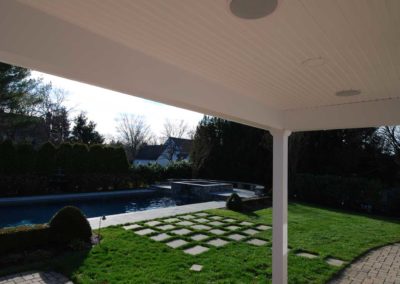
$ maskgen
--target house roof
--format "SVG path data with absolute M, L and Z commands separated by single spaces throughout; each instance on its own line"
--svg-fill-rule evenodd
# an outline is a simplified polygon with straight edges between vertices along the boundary
M 170 137 L 167 141 L 173 141 L 173 142 L 178 149 L 179 147 L 180 153 L 180 155 L 186 156 L 189 155 L 193 144 L 193 140 L 189 139 L 180 138 Z M 164 143 L 164 147 L 166 147 L 166 145 L 168 142 Z
M 256 20 L 243 20 L 229 12 L 229 1 L 202 0 L 139 1 L 104 1 L 100 2 L 73 0 L 66 1 L 43 0 L 39 1 L 0 1 L 0 61 L 25 67 L 141 97 L 267 129 L 309 130 L 374 126 L 400 123 L 400 0 L 378 1 L 355 0 L 351 1 L 280 1 L 276 11 L 267 17 Z M 359 96 L 336 96 L 337 92 L 350 89 L 362 91 Z
M 141 147 L 137 154 L 135 158 L 135 160 L 157 160 L 158 157 L 162 154 L 164 147 L 163 145 L 143 145 L 145 146 Z

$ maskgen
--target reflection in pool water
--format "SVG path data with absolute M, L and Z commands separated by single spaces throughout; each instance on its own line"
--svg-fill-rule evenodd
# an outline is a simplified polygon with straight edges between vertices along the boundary
M 61 208 L 68 205 L 72 205 L 81 209 L 88 218 L 105 215 L 118 214 L 151 209 L 168 207 L 196 203 L 205 201 L 194 197 L 169 196 L 158 194 L 147 194 L 143 195 L 139 195 L 120 197 L 114 197 L 98 198 L 91 200 L 81 200 L 63 201 L 40 203 L 27 203 L 27 204 L 4 206 L 0 205 L 0 227 L 9 227 L 14 226 L 47 223 L 52 216 Z

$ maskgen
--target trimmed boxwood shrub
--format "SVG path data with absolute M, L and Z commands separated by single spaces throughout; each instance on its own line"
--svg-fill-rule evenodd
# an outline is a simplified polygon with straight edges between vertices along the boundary
M 0 254 L 12 252 L 17 251 L 21 251 L 38 247 L 42 247 L 48 245 L 50 240 L 50 227 L 47 225 L 37 225 L 33 226 L 22 226 L 10 228 L 0 229 Z
M 68 244 L 72 241 L 81 240 L 79 241 L 89 242 L 92 234 L 91 229 L 89 223 L 81 211 L 77 208 L 73 206 L 66 206 L 57 212 L 50 221 L 49 225 L 50 227 L 51 238 L 54 243 L 61 244 Z
M 228 199 L 226 203 L 226 207 L 231 210 L 238 211 L 242 210 L 243 204 L 242 200 L 238 194 L 234 193 L 228 198 Z

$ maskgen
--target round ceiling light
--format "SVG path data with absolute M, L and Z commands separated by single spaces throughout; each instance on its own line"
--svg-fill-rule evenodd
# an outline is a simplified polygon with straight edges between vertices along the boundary
M 278 0 L 230 0 L 229 7 L 232 13 L 236 16 L 243 19 L 258 19 L 266 16 L 274 12 L 278 4 Z
M 349 90 L 344 90 L 336 92 L 336 96 L 343 97 L 347 97 L 359 95 L 361 94 L 361 91 L 359 90 L 355 90 L 351 89 Z

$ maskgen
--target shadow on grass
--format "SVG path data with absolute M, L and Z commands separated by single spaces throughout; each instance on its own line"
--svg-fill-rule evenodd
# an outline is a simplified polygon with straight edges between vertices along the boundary
M 302 205 L 313 208 L 318 209 L 324 210 L 337 213 L 342 213 L 357 216 L 363 217 L 380 221 L 383 221 L 396 224 L 400 224 L 400 218 L 391 216 L 379 215 L 367 213 L 364 213 L 347 209 L 344 209 L 332 207 L 325 205 L 319 205 L 314 203 L 310 203 L 294 200 L 289 202 L 291 211 L 295 211 L 297 205 Z
M 60 253 L 51 257 L 34 260 L 26 263 L 20 264 L 11 265 L 4 268 L 0 268 L 0 277 L 2 276 L 24 272 L 29 271 L 53 271 L 58 272 L 71 279 L 73 274 L 82 264 L 87 257 L 91 249 L 84 249 L 86 250 L 74 251 L 68 251 Z

